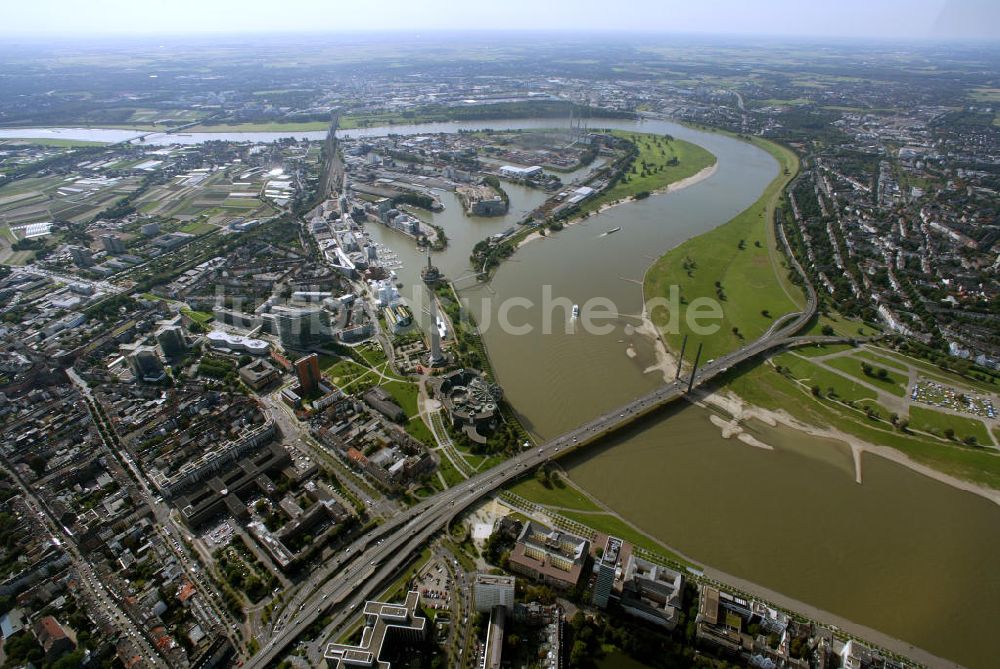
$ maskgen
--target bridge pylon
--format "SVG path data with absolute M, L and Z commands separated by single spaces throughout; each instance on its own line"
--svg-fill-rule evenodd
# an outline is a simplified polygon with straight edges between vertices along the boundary
M 675 381 L 679 379 L 680 374 L 687 342 L 688 335 L 684 335 L 680 352 L 677 362 L 677 366 L 675 376 Z
M 686 392 L 689 394 L 692 389 L 699 362 L 702 349 L 702 343 L 699 343 L 694 362 L 691 372 Z

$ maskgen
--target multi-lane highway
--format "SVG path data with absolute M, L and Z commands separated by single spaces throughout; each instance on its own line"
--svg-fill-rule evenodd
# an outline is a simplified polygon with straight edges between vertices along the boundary
M 317 619 L 329 612 L 333 617 L 333 627 L 348 620 L 364 600 L 374 594 L 379 586 L 396 575 L 409 556 L 460 512 L 479 498 L 532 468 L 572 450 L 602 439 L 683 396 L 688 388 L 703 385 L 737 365 L 769 351 L 797 342 L 795 335 L 816 313 L 817 295 L 806 280 L 807 305 L 802 312 L 790 314 L 778 322 L 787 324 L 769 329 L 763 336 L 738 350 L 709 362 L 693 372 L 693 377 L 674 381 L 538 446 L 533 447 L 510 459 L 394 516 L 356 541 L 336 558 L 319 569 L 302 587 L 282 618 L 274 637 L 246 666 L 267 667 Z M 800 275 L 805 276 L 796 260 L 789 254 Z M 779 238 L 787 246 L 783 231 L 779 225 Z

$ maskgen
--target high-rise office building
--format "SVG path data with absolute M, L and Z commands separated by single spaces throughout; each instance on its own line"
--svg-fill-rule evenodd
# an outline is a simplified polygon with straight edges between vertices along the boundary
M 592 594 L 592 604 L 601 608 L 606 608 L 613 589 L 619 562 L 619 558 L 622 546 L 622 540 L 615 537 L 609 536 L 600 558 L 595 561 L 596 582 Z
M 156 332 L 155 337 L 165 357 L 173 357 L 182 354 L 187 348 L 187 344 L 181 327 L 177 325 L 169 325 L 163 327 Z
M 490 612 L 495 606 L 502 606 L 509 609 L 513 608 L 516 580 L 514 576 L 505 576 L 479 573 L 476 577 L 473 586 L 474 605 L 478 612 Z
M 127 356 L 127 362 L 135 378 L 139 380 L 154 382 L 163 379 L 165 375 L 163 365 L 156 353 L 155 348 L 148 346 L 140 346 Z
M 295 349 L 301 349 L 306 348 L 329 337 L 330 329 L 325 313 L 321 307 L 306 307 L 300 308 L 284 306 L 274 306 L 272 310 L 276 331 L 284 347 Z
M 312 393 L 318 390 L 321 379 L 321 374 L 318 355 L 314 353 L 303 357 L 295 361 L 294 365 L 302 394 L 307 394 Z

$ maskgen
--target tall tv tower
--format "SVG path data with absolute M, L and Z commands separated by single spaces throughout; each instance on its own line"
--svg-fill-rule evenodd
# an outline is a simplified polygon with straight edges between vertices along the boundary
M 441 349 L 441 337 L 438 322 L 437 300 L 434 290 L 441 278 L 440 270 L 432 264 L 430 255 L 428 252 L 427 266 L 421 270 L 421 277 L 426 287 L 430 303 L 429 307 L 431 322 L 431 333 L 430 337 L 431 349 L 429 363 L 431 367 L 439 366 L 445 363 L 446 359 Z

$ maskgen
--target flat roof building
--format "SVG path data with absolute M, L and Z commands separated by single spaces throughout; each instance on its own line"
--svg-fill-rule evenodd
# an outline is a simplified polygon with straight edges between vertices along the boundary
M 365 622 L 360 643 L 356 646 L 333 643 L 328 644 L 324 652 L 324 657 L 331 669 L 347 669 L 353 667 L 359 667 L 379 669 L 391 669 L 391 660 L 383 659 L 383 655 L 389 655 L 394 651 L 420 643 L 424 639 L 427 629 L 426 619 L 415 614 L 420 597 L 418 591 L 409 591 L 402 605 L 384 602 L 370 601 L 366 602 L 363 613 Z
M 556 588 L 567 589 L 574 587 L 578 583 L 588 556 L 589 541 L 570 534 L 549 528 L 529 520 L 525 524 L 509 559 L 510 570 L 531 578 L 540 580 Z
M 627 613 L 672 630 L 677 622 L 682 605 L 683 585 L 683 577 L 679 572 L 632 555 L 629 559 L 624 574 L 624 583 L 620 603 Z
M 515 577 L 509 576 L 486 574 L 478 573 L 473 584 L 473 591 L 475 607 L 478 612 L 488 612 L 498 605 L 509 609 L 513 607 L 516 581 Z
M 268 385 L 280 377 L 280 372 L 272 365 L 263 358 L 260 358 L 240 368 L 239 373 L 241 380 L 254 390 L 258 390 Z
M 501 176 L 511 179 L 518 180 L 525 180 L 542 174 L 544 169 L 540 166 L 521 167 L 509 165 L 503 165 L 499 171 Z

